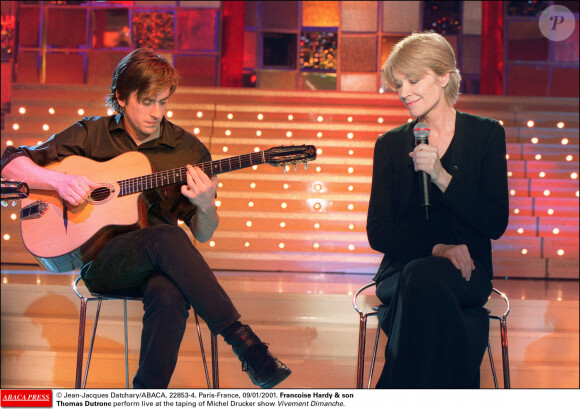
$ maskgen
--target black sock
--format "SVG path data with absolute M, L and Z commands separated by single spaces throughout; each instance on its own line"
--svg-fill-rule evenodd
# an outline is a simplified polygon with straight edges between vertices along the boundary
M 220 333 L 226 341 L 230 338 L 233 333 L 239 328 L 243 326 L 243 324 L 239 321 L 235 321 L 234 323 L 229 326 Z

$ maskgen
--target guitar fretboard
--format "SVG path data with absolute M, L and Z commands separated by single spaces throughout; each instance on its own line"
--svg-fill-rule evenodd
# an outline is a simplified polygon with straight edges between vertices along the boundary
M 173 184 L 186 183 L 187 167 L 180 167 L 151 174 L 118 181 L 121 188 L 119 196 L 123 196 L 142 192 L 146 190 L 167 186 Z M 267 162 L 268 152 L 262 151 L 214 161 L 205 162 L 193 165 L 201 168 L 208 176 L 215 175 L 245 168 L 265 163 Z

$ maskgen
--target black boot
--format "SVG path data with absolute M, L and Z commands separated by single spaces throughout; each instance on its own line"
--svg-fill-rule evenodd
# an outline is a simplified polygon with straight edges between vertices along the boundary
M 242 370 L 247 373 L 254 384 L 262 388 L 273 388 L 288 377 L 292 371 L 284 364 L 276 358 L 271 355 L 266 344 L 261 341 L 253 332 L 249 326 L 243 324 L 224 340 L 232 346 L 234 352 L 238 357 L 242 363 Z

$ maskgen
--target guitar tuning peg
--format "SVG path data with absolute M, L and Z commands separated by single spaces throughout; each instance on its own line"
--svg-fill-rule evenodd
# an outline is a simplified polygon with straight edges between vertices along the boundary
M 284 175 L 286 172 L 286 166 L 283 166 L 282 168 L 283 170 Z
M 295 162 L 294 167 L 295 172 L 297 172 L 297 162 L 296 164 Z
M 304 169 L 307 170 L 308 168 L 308 162 L 304 162 Z

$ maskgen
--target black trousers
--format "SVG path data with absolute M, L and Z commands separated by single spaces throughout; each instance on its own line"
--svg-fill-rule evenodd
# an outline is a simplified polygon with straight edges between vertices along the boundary
M 167 388 L 175 367 L 189 312 L 190 305 L 216 335 L 221 332 L 241 317 L 230 299 L 201 255 L 181 228 L 169 225 L 156 225 L 120 235 L 111 240 L 93 261 L 82 269 L 81 274 L 89 291 L 112 295 L 119 294 L 142 296 L 144 310 L 139 367 L 133 381 L 133 388 Z
M 381 326 L 388 336 L 385 365 L 376 388 L 478 388 L 480 367 L 488 340 L 489 332 L 489 320 L 487 311 L 483 307 L 492 289 L 489 272 L 477 267 L 473 272 L 470 281 L 466 281 L 449 260 L 441 257 L 428 257 L 410 262 L 377 284 L 377 295 L 383 304 L 379 311 Z

